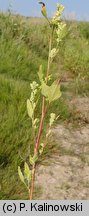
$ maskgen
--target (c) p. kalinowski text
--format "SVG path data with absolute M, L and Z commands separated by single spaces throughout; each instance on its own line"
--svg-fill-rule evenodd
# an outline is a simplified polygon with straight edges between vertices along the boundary
M 67 212 L 68 211 L 78 211 L 82 212 L 82 203 L 78 204 L 79 203 L 76 203 L 72 205 L 61 205 L 63 204 L 57 205 L 59 204 L 55 205 L 49 204 L 47 203 L 48 202 L 44 203 L 40 205 L 39 205 L 36 203 L 32 204 L 34 203 L 31 203 L 31 211 L 40 211 L 45 212 L 52 211 L 56 212 L 54 211 L 63 211 L 61 212 L 65 211 Z

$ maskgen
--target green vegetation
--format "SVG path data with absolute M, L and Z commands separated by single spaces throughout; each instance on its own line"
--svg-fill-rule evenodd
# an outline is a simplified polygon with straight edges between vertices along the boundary
M 47 66 L 48 50 L 48 44 L 49 32 L 47 24 L 43 20 L 39 19 L 29 19 L 23 18 L 19 16 L 13 16 L 10 14 L 0 14 L 0 127 L 0 194 L 0 199 L 27 199 L 27 194 L 25 190 L 20 182 L 17 171 L 17 168 L 20 163 L 23 167 L 23 163 L 26 159 L 29 154 L 30 150 L 29 145 L 33 150 L 32 141 L 32 132 L 30 123 L 26 107 L 26 102 L 30 95 L 30 83 L 34 80 L 38 80 L 37 73 L 39 69 L 39 65 L 42 64 L 45 72 L 46 64 Z M 57 57 L 54 61 L 54 65 L 51 69 L 54 77 L 60 77 L 61 81 L 65 75 L 73 79 L 73 85 L 68 84 L 66 87 L 63 83 L 61 86 L 63 93 L 61 99 L 54 104 L 53 111 L 54 111 L 56 107 L 57 114 L 61 117 L 59 117 L 58 121 L 71 121 L 73 114 L 67 106 L 65 92 L 68 91 L 79 94 L 89 95 L 89 28 L 89 23 L 81 22 L 67 22 L 68 30 L 67 34 L 64 40 L 60 46 L 60 51 Z M 37 191 L 35 191 L 35 198 L 37 198 Z M 45 150 L 44 157 L 48 154 Z M 49 146 L 50 151 L 53 151 L 50 145 Z M 41 112 L 38 109 L 36 113 Z M 38 187 L 37 190 L 42 191 Z

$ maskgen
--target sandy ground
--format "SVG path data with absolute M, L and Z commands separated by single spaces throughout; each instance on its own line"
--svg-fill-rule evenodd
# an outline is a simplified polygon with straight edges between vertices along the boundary
M 81 98 L 79 97 L 72 100 L 71 101 L 71 106 L 74 106 L 77 113 L 82 122 L 86 122 L 84 124 L 80 124 L 80 126 L 76 127 L 75 127 L 71 124 L 67 125 L 65 124 L 59 125 L 52 130 L 53 139 L 56 144 L 58 149 L 57 153 L 53 155 L 49 158 L 45 160 L 43 164 L 37 168 L 37 172 L 36 185 L 37 185 L 41 188 L 41 192 L 38 198 L 39 199 L 50 199 L 48 200 L 55 199 L 61 199 L 59 200 L 66 199 L 89 199 L 89 126 L 88 122 L 89 118 L 89 98 Z

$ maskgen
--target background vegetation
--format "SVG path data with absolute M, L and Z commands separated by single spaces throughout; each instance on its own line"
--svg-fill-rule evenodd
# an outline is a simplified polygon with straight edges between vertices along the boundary
M 49 32 L 47 24 L 45 23 L 43 19 L 33 18 L 25 18 L 18 16 L 11 15 L 10 13 L 6 14 L 1 13 L 0 16 L 0 199 L 27 199 L 27 194 L 23 188 L 18 176 L 17 169 L 18 165 L 22 164 L 28 155 L 30 150 L 29 145 L 33 149 L 32 142 L 31 125 L 27 113 L 26 102 L 30 95 L 30 82 L 34 80 L 38 80 L 37 73 L 40 64 L 43 64 L 44 72 L 47 64 L 48 52 L 48 46 Z M 73 110 L 69 109 L 66 102 L 67 98 L 66 91 L 72 91 L 74 95 L 76 94 L 89 95 L 89 27 L 89 23 L 85 22 L 67 21 L 67 34 L 64 40 L 60 46 L 60 50 L 58 55 L 54 62 L 54 66 L 52 68 L 52 72 L 54 77 L 60 78 L 61 82 L 61 89 L 63 93 L 61 99 L 54 104 L 51 110 L 56 110 L 58 115 L 60 115 L 58 122 L 75 122 L 76 120 Z M 44 152 L 43 159 L 48 155 L 50 151 L 52 152 L 55 146 L 49 144 L 48 149 Z M 63 85 L 66 80 L 72 80 L 72 82 L 67 85 Z M 37 191 L 35 191 L 35 199 L 37 199 Z M 40 194 L 40 190 L 38 187 L 37 189 Z M 39 108 L 36 113 L 40 112 Z M 25 152 L 25 158 L 23 157 Z

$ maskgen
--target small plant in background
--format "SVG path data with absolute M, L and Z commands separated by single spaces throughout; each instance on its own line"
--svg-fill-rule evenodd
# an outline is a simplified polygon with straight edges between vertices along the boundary
M 34 187 L 35 176 L 36 166 L 38 159 L 42 154 L 47 143 L 47 140 L 51 132 L 51 128 L 54 122 L 57 118 L 56 114 L 50 112 L 49 119 L 49 128 L 47 131 L 44 142 L 41 142 L 41 137 L 45 118 L 50 106 L 53 102 L 61 97 L 61 93 L 60 89 L 59 80 L 56 80 L 52 82 L 52 75 L 50 71 L 50 66 L 52 65 L 53 61 L 57 54 L 59 50 L 59 44 L 62 40 L 64 37 L 66 33 L 66 25 L 61 19 L 62 12 L 64 11 L 64 6 L 59 4 L 57 4 L 57 8 L 55 16 L 50 20 L 48 19 L 46 10 L 45 6 L 46 5 L 42 2 L 39 3 L 42 4 L 42 13 L 48 22 L 50 32 L 49 45 L 48 61 L 46 74 L 45 74 L 43 69 L 43 65 L 40 65 L 38 73 L 39 80 L 39 84 L 35 81 L 34 81 L 30 84 L 31 90 L 31 94 L 30 99 L 27 100 L 27 109 L 29 117 L 32 123 L 33 135 L 34 147 L 34 151 L 33 156 L 30 152 L 29 161 L 29 163 L 25 162 L 24 167 L 24 171 L 22 172 L 20 167 L 18 167 L 18 169 L 19 177 L 26 187 L 28 191 L 30 201 L 33 197 Z M 36 112 L 36 107 L 39 106 L 40 108 L 39 99 L 42 98 L 41 116 L 38 116 Z M 53 47 L 53 43 L 55 37 L 55 47 Z M 51 79 L 51 83 L 50 85 L 50 81 Z

